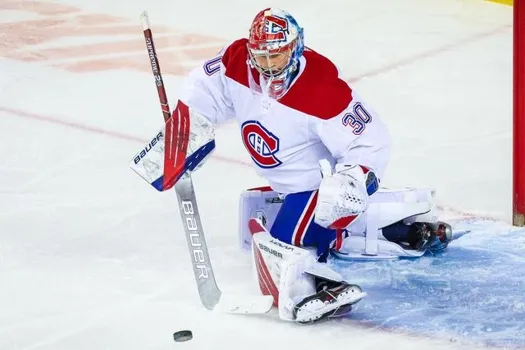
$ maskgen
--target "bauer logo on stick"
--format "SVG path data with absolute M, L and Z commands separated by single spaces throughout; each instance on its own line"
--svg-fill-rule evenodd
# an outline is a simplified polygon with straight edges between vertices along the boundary
M 202 246 L 201 235 L 200 237 L 199 229 L 195 215 L 195 212 L 191 201 L 182 201 L 181 204 L 182 208 L 185 218 L 186 227 L 189 232 L 189 241 L 191 245 L 192 255 L 194 262 L 194 268 L 198 279 L 205 279 L 209 278 L 208 268 L 206 258 Z

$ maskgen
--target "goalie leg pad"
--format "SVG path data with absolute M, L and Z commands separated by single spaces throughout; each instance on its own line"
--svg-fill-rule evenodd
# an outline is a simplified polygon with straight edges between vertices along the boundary
M 306 249 L 290 245 L 273 238 L 258 220 L 252 219 L 250 223 L 250 230 L 254 233 L 253 240 L 253 253 L 254 273 L 262 293 L 274 296 L 275 305 L 278 306 L 280 319 L 302 323 L 311 322 L 330 316 L 334 316 L 340 309 L 349 312 L 351 308 L 342 307 L 354 304 L 366 296 L 358 286 L 349 284 L 343 281 L 341 275 L 331 269 L 327 265 L 317 262 L 315 256 Z M 326 288 L 319 289 L 320 281 L 325 284 Z M 329 300 L 330 296 L 334 296 L 333 300 Z
M 403 189 L 381 189 L 370 197 L 370 203 L 367 212 L 362 215 L 350 226 L 346 229 L 353 235 L 361 235 L 367 232 L 367 227 L 370 221 L 367 217 L 369 213 L 374 213 L 374 226 L 380 229 L 399 222 L 407 223 L 418 222 L 437 222 L 436 207 L 434 201 L 435 190 L 429 189 L 401 188 Z
M 246 190 L 241 193 L 239 204 L 239 222 L 238 233 L 239 243 L 242 249 L 246 251 L 251 251 L 252 241 L 252 233 L 250 232 L 248 223 L 251 218 L 256 218 L 260 220 L 262 225 L 268 229 L 272 226 L 281 207 L 283 200 L 278 193 L 274 191 L 269 187 L 260 187 Z
M 435 191 L 431 189 L 402 188 L 390 190 L 382 189 L 372 196 L 368 210 L 363 216 L 349 228 L 350 236 L 345 239 L 341 253 L 354 256 L 355 254 L 371 256 L 382 255 L 386 257 L 405 256 L 420 256 L 421 252 L 408 252 L 396 243 L 389 240 L 402 241 L 403 237 L 398 236 L 409 233 L 408 229 L 400 230 L 407 224 L 411 224 L 415 222 L 437 222 L 434 200 Z
M 315 293 L 315 280 L 313 276 L 305 272 L 308 267 L 316 263 L 316 259 L 310 252 L 305 249 L 287 244 L 272 237 L 266 229 L 262 226 L 260 222 L 252 219 L 251 224 L 251 229 L 254 233 L 253 238 L 253 252 L 252 252 L 254 271 L 254 276 L 263 295 L 272 295 L 274 298 L 274 305 L 278 306 L 280 319 L 291 321 L 294 320 L 293 310 L 298 301 L 302 300 L 307 296 Z

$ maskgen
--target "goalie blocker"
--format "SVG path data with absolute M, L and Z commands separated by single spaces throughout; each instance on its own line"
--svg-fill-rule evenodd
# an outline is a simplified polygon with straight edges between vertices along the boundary
M 214 127 L 204 116 L 187 106 L 179 100 L 173 113 L 177 118 L 169 118 L 159 132 L 134 156 L 129 165 L 135 172 L 159 191 L 171 189 L 184 173 L 196 171 L 215 150 Z

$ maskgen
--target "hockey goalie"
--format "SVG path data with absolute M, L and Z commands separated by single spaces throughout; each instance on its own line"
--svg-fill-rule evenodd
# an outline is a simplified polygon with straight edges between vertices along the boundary
M 340 259 L 389 259 L 401 257 L 420 257 L 428 251 L 442 251 L 451 239 L 451 226 L 437 220 L 434 202 L 434 189 L 384 189 L 379 186 L 390 158 L 391 139 L 386 125 L 379 116 L 344 80 L 337 66 L 327 58 L 304 45 L 303 29 L 291 15 L 283 10 L 269 8 L 257 13 L 249 28 L 248 36 L 231 42 L 219 53 L 191 71 L 182 87 L 173 117 L 189 116 L 191 136 L 187 153 L 177 169 L 164 162 L 161 152 L 171 152 L 168 143 L 154 140 L 134 160 L 133 168 L 161 191 L 170 187 L 184 171 L 195 171 L 215 147 L 212 129 L 231 119 L 237 120 L 240 136 L 258 174 L 266 180 L 268 186 L 246 190 L 240 195 L 239 234 L 242 245 L 253 254 L 254 269 L 261 292 L 272 296 L 282 319 L 305 323 L 346 315 L 367 294 L 357 285 L 344 279 L 325 263 L 331 254 Z M 173 123 L 160 138 L 167 138 Z

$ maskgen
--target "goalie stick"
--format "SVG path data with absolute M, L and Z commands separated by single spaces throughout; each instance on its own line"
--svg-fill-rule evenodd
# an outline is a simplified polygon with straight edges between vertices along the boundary
M 217 285 L 206 243 L 203 229 L 197 204 L 195 192 L 190 172 L 186 171 L 174 185 L 178 200 L 181 217 L 191 258 L 193 270 L 197 285 L 200 299 L 204 307 L 210 310 L 215 310 L 232 313 L 255 314 L 266 313 L 271 309 L 274 301 L 272 296 L 264 295 L 247 296 L 243 295 L 231 295 L 222 292 Z M 189 131 L 189 113 L 179 113 L 177 105 L 177 113 L 171 114 L 151 31 L 147 12 L 143 12 L 141 16 L 144 36 L 157 89 L 162 111 L 166 125 L 166 141 L 170 146 L 165 148 L 167 160 L 174 162 L 173 168 L 182 173 L 186 156 L 186 149 L 188 145 Z

